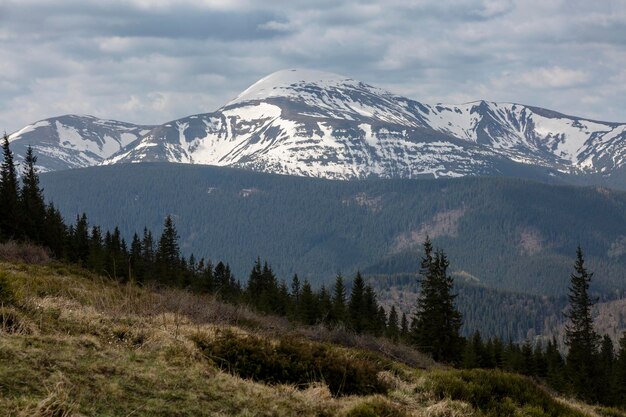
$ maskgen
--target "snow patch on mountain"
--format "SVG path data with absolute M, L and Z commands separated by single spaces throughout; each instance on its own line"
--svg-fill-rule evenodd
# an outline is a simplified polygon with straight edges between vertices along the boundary
M 255 83 L 222 108 L 212 113 L 194 115 L 157 126 L 141 126 L 84 116 L 64 116 L 35 123 L 11 135 L 11 141 L 21 147 L 22 155 L 27 143 L 32 143 L 43 156 L 39 162 L 46 171 L 98 164 L 162 161 L 228 166 L 275 173 L 338 179 L 366 178 L 372 176 L 385 178 L 446 177 L 473 175 L 500 175 L 513 163 L 571 174 L 610 173 L 626 164 L 626 124 L 593 121 L 521 104 L 478 101 L 461 104 L 424 104 L 340 75 L 317 71 L 291 69 L 273 73 Z

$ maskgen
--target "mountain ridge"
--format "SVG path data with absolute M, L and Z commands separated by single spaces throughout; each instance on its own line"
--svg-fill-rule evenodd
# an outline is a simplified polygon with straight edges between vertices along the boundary
M 49 160 L 58 159 L 66 162 L 65 168 L 131 162 L 173 162 L 236 167 L 257 171 L 345 180 L 373 177 L 387 178 L 450 177 L 485 175 L 502 175 L 512 168 L 539 169 L 552 176 L 611 176 L 626 166 L 626 124 L 591 120 L 533 106 L 480 100 L 458 105 L 425 104 L 337 74 L 306 70 L 282 70 L 264 77 L 215 112 L 191 115 L 156 126 L 121 125 L 99 134 L 101 138 L 116 138 L 111 130 L 117 128 L 119 138 L 126 132 L 127 141 L 118 140 L 113 153 L 97 152 L 81 161 L 74 161 L 57 150 L 42 145 L 39 122 L 11 135 L 10 140 L 16 144 L 29 142 Z M 63 124 L 57 127 L 58 145 L 63 145 L 61 138 L 66 131 L 86 132 Z M 58 170 L 63 162 L 42 167 L 44 171 Z M 88 136 L 85 141 L 110 144 L 111 140 L 96 140 Z M 75 151 L 79 146 L 70 141 L 70 150 Z

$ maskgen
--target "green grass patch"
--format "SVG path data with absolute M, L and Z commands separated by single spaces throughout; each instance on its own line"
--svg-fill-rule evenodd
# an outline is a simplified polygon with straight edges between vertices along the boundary
M 529 378 L 500 371 L 492 370 L 462 370 L 460 371 L 436 371 L 431 373 L 429 377 L 430 384 L 429 389 L 440 399 L 448 398 L 466 402 L 480 410 L 488 416 L 522 416 L 545 417 L 581 417 L 585 415 L 558 402 Z

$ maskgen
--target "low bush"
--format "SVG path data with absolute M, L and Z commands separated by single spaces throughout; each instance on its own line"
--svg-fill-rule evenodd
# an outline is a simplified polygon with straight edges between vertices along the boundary
M 214 340 L 197 339 L 196 342 L 205 355 L 220 367 L 243 377 L 270 384 L 286 383 L 304 387 L 316 380 L 325 383 L 333 395 L 337 396 L 354 394 L 363 395 L 387 392 L 387 387 L 378 377 L 378 372 L 382 370 L 377 364 L 352 356 L 320 343 L 310 343 L 295 339 L 283 338 L 274 343 L 260 337 L 237 335 L 229 331 L 220 332 Z
M 429 376 L 430 387 L 435 395 L 441 399 L 448 398 L 466 402 L 479 409 L 487 415 L 499 416 L 506 415 L 514 416 L 521 409 L 524 415 L 531 415 L 537 417 L 581 417 L 585 415 L 558 402 L 529 378 L 495 370 L 476 370 L 448 371 L 436 371 Z
M 43 247 L 28 243 L 20 243 L 13 241 L 2 243 L 0 243 L 0 261 L 7 262 L 23 262 L 29 264 L 40 264 L 38 265 L 48 264 L 51 260 L 50 251 Z
M 369 401 L 361 403 L 352 408 L 347 414 L 347 417 L 406 417 L 405 413 L 401 411 L 398 407 L 380 398 L 376 398 Z

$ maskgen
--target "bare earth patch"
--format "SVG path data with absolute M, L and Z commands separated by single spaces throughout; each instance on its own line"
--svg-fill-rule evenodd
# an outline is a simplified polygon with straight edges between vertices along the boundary
M 437 213 L 428 221 L 422 224 L 418 230 L 413 230 L 402 233 L 396 236 L 391 246 L 390 253 L 398 253 L 422 244 L 427 236 L 434 238 L 442 236 L 458 237 L 458 232 L 459 222 L 466 212 L 466 210 L 463 206 L 462 208 L 441 211 Z
M 528 228 L 521 231 L 519 241 L 520 253 L 527 255 L 533 255 L 540 252 L 544 249 L 544 240 L 539 231 L 535 229 Z

